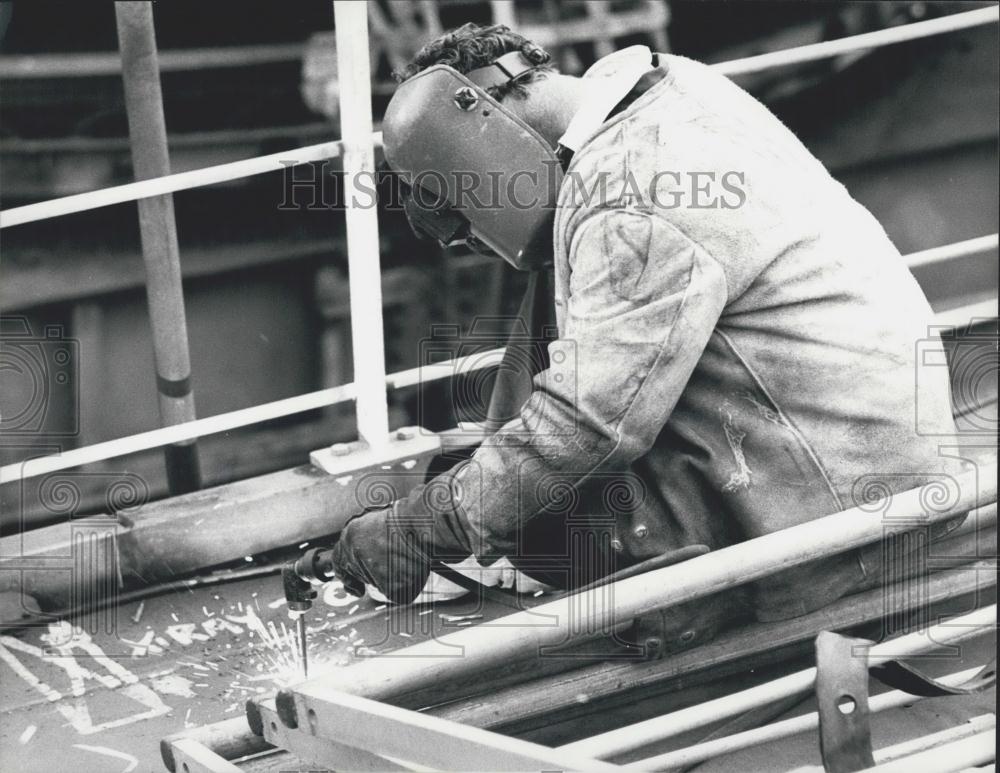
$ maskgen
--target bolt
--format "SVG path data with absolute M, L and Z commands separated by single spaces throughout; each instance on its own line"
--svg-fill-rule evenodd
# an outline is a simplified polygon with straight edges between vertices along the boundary
M 464 111 L 470 111 L 476 107 L 479 98 L 477 94 L 472 88 L 466 87 L 462 87 L 455 91 L 453 99 L 455 105 Z
M 696 636 L 696 632 L 693 630 L 685 630 L 680 636 L 680 641 L 685 644 L 691 642 Z
M 659 637 L 651 636 L 646 639 L 644 643 L 646 657 L 651 659 L 659 656 L 660 651 L 662 647 L 662 641 Z
M 402 428 L 396 431 L 396 439 L 402 441 L 412 440 L 416 435 L 415 431 L 411 428 Z
M 625 549 L 622 541 L 616 538 L 611 541 L 611 545 L 613 549 L 617 552 L 621 552 Z
M 634 529 L 634 533 L 637 538 L 644 538 L 648 533 L 648 527 L 642 524 L 640 524 Z
M 330 448 L 332 454 L 336 456 L 344 456 L 348 455 L 351 451 L 350 444 L 344 443 L 340 443 L 336 444 L 333 444 Z

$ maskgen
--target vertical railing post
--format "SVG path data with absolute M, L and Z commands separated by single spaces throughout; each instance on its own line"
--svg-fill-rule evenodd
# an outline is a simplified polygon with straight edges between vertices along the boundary
M 343 148 L 343 163 L 354 376 L 357 392 L 356 410 L 359 436 L 374 451 L 388 444 L 388 424 L 378 224 L 376 204 L 371 193 L 374 179 L 374 154 L 367 10 L 367 3 L 348 0 L 334 0 L 334 10 L 340 101 L 340 117 Z
M 145 269 L 148 306 L 152 334 L 161 423 L 165 426 L 195 420 L 195 405 L 190 380 L 190 361 L 176 227 L 172 194 L 138 199 L 139 224 Z M 115 9 L 134 176 L 137 181 L 170 174 L 168 150 L 151 2 L 116 2 Z M 164 447 L 169 491 L 174 494 L 195 490 L 201 486 L 196 444 L 194 440 Z

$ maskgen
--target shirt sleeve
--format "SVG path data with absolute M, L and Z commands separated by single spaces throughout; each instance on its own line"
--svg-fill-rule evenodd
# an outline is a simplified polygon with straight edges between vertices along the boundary
M 465 545 L 471 553 L 484 558 L 515 554 L 522 525 L 566 494 L 566 484 L 576 487 L 598 471 L 624 469 L 650 449 L 674 408 L 727 302 L 727 285 L 722 267 L 702 248 L 660 217 L 636 210 L 618 209 L 592 213 L 576 228 L 570 241 L 570 292 L 560 338 L 549 345 L 550 367 L 535 377 L 533 391 L 518 415 L 487 440 L 470 461 L 438 480 L 437 505 L 442 507 L 444 543 Z

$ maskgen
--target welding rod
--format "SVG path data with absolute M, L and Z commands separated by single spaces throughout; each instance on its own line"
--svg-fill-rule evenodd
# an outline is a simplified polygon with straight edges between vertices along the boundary
M 300 612 L 296 620 L 296 627 L 298 639 L 300 659 L 304 678 L 308 676 L 308 664 L 307 645 L 305 621 L 305 612 Z
M 296 614 L 296 630 L 300 660 L 304 676 L 308 675 L 307 638 L 305 616 L 318 594 L 309 578 L 319 578 L 321 570 L 316 563 L 322 552 L 315 548 L 308 551 L 295 561 L 288 562 L 282 566 L 282 579 L 284 594 L 289 612 Z

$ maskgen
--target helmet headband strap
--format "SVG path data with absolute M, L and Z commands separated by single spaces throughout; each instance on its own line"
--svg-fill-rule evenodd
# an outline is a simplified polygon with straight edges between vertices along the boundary
M 526 72 L 535 68 L 533 63 L 519 51 L 513 51 L 502 56 L 489 65 L 470 71 L 465 77 L 484 90 L 504 85 L 522 75 Z

